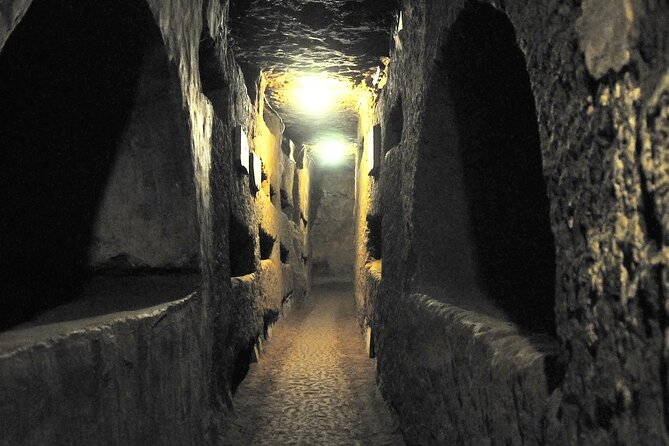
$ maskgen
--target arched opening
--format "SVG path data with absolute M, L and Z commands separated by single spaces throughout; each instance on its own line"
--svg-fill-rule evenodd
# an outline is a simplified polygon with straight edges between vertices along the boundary
M 68 310 L 54 309 L 36 319 L 39 324 L 145 307 L 185 296 L 199 284 L 199 235 L 187 115 L 184 111 L 176 69 L 170 65 L 159 30 L 146 3 L 126 0 L 102 4 L 85 1 L 35 1 L 0 53 L 0 139 L 2 146 L 1 200 L 5 224 L 2 233 L 2 268 L 11 280 L 3 281 L 0 328 L 6 328 L 26 321 L 50 308 L 69 302 Z M 78 311 L 75 302 L 85 302 L 86 311 Z
M 429 197 L 418 206 L 431 230 L 438 229 L 435 236 L 421 238 L 426 254 L 419 255 L 424 263 L 432 262 L 429 273 L 443 277 L 448 291 L 458 293 L 463 289 L 472 296 L 482 294 L 521 326 L 534 331 L 555 332 L 554 301 L 555 247 L 549 219 L 549 204 L 543 172 L 534 100 L 524 57 L 516 42 L 514 29 L 506 16 L 491 5 L 470 1 L 450 29 L 443 48 L 444 62 L 436 71 L 431 90 L 429 123 L 426 127 L 430 135 L 420 162 L 417 185 Z M 434 285 L 435 278 L 427 278 Z

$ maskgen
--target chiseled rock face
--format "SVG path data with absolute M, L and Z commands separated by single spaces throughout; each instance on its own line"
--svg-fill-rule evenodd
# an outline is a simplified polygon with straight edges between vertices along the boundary
M 387 55 L 390 25 L 394 12 L 395 2 L 379 0 L 338 0 L 323 2 L 300 0 L 284 0 L 269 2 L 260 0 L 231 1 L 230 18 L 230 27 L 233 39 L 233 50 L 239 61 L 253 64 L 260 68 L 279 72 L 298 71 L 311 73 L 326 72 L 361 80 L 365 71 L 376 67 L 379 63 L 379 57 Z
M 587 0 L 582 3 L 583 14 L 576 23 L 580 38 L 580 45 L 585 57 L 587 67 L 594 77 L 599 79 L 607 73 L 609 69 L 619 71 L 630 61 L 632 41 L 632 36 L 634 20 L 634 13 L 633 2 L 629 0 L 604 1 L 600 0 Z
M 488 2 L 508 17 L 525 59 L 536 109 L 543 169 L 550 205 L 550 222 L 555 241 L 555 321 L 559 360 L 512 362 L 511 351 L 473 348 L 486 343 L 487 324 L 479 325 L 478 333 L 455 332 L 468 322 L 463 312 L 456 320 L 443 321 L 437 308 L 410 297 L 416 270 L 415 213 L 420 149 L 431 142 L 431 134 L 424 134 L 426 120 L 448 120 L 447 114 L 429 115 L 425 105 L 438 90 L 429 90 L 435 69 L 458 61 L 445 59 L 441 48 L 450 26 L 459 16 L 463 3 L 434 1 L 402 3 L 403 27 L 389 65 L 388 82 L 379 101 L 377 122 L 384 124 L 397 97 L 402 96 L 404 123 L 402 142 L 385 156 L 380 176 L 380 198 L 369 207 L 383 214 L 383 277 L 375 310 L 380 381 L 386 395 L 402 416 L 409 443 L 437 444 L 448 435 L 448 441 L 477 444 L 473 439 L 512 444 L 668 444 L 669 430 L 666 420 L 668 398 L 666 324 L 667 255 L 666 140 L 669 55 L 666 46 L 669 9 L 653 1 L 601 1 L 533 3 L 518 1 Z M 453 411 L 452 399 L 472 388 L 482 390 L 461 400 L 473 410 Z M 508 374 L 520 380 L 506 381 L 494 372 L 500 361 L 509 365 Z M 413 397 L 416 385 L 431 390 L 437 395 L 423 400 Z M 472 351 L 452 372 L 446 358 L 457 357 L 463 351 Z M 490 428 L 502 420 L 510 422 L 506 432 Z M 514 419 L 527 421 L 532 429 L 517 429 Z M 510 409 L 509 398 L 529 405 Z M 435 201 L 448 191 L 435 186 Z M 499 405 L 499 411 L 485 411 L 487 403 Z M 465 310 L 457 304 L 448 315 Z M 475 306 L 463 301 L 469 311 L 477 312 Z M 428 355 L 433 348 L 440 354 Z

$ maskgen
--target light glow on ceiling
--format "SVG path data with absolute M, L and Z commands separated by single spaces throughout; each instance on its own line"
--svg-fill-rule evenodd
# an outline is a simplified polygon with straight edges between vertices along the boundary
M 352 94 L 352 88 L 349 82 L 324 75 L 305 75 L 297 78 L 292 84 L 289 89 L 289 100 L 305 112 L 314 113 L 323 113 L 328 112 L 336 107 L 337 103 L 347 99 Z

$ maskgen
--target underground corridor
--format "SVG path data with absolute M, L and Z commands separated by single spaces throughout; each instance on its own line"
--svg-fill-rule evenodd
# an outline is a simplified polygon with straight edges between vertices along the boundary
M 380 0 L 8 0 L 0 1 L 0 202 L 2 206 L 0 321 L 0 445 L 669 445 L 669 193 L 669 5 L 663 1 Z

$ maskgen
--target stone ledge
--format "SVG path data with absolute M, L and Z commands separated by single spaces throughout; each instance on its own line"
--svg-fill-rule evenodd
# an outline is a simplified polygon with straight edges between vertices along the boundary
M 100 444 L 102 438 L 108 444 L 186 444 L 193 441 L 204 444 L 203 427 L 208 419 L 206 382 L 208 374 L 206 363 L 207 342 L 201 336 L 201 300 L 194 293 L 183 299 L 143 310 L 126 312 L 69 323 L 55 324 L 3 334 L 6 349 L 0 360 L 0 445 L 30 444 Z M 27 336 L 25 343 L 17 342 L 18 335 Z
M 522 334 L 517 326 L 509 322 L 441 302 L 422 294 L 403 295 L 390 310 L 397 322 L 385 329 L 379 352 L 381 389 L 399 413 L 406 438 L 414 444 L 489 444 L 493 439 L 501 444 L 538 444 L 542 442 L 542 422 L 549 398 L 548 385 L 544 369 L 546 357 L 558 349 L 549 339 L 532 339 Z M 462 437 L 463 433 L 472 434 L 467 438 Z
M 137 310 L 116 312 L 99 316 L 70 321 L 59 322 L 35 326 L 28 328 L 10 330 L 0 333 L 0 361 L 22 350 L 29 350 L 33 348 L 49 346 L 58 342 L 66 341 L 71 337 L 78 337 L 96 333 L 107 328 L 112 328 L 116 324 L 122 324 L 130 320 L 138 320 L 164 317 L 167 313 L 175 311 L 200 293 L 196 291 L 181 299 Z

